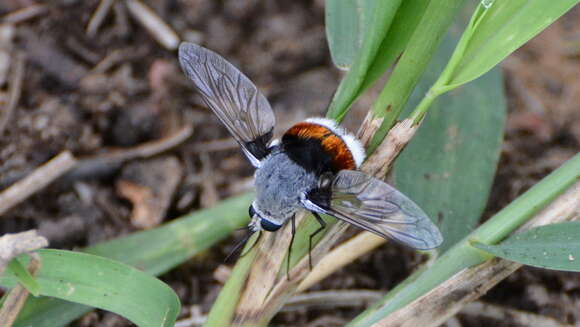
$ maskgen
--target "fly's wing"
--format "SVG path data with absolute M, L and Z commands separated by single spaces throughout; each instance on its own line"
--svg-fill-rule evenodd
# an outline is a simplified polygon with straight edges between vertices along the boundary
M 178 56 L 182 69 L 198 90 L 207 106 L 214 112 L 241 146 L 245 154 L 255 167 L 259 166 L 260 161 L 268 154 L 268 144 L 272 137 L 272 133 L 275 122 L 274 114 L 266 98 L 260 93 L 256 87 L 245 75 L 219 55 L 209 50 L 194 44 L 184 42 L 180 44 Z
M 342 170 L 336 176 L 331 186 L 330 196 L 320 197 L 315 196 L 308 199 L 313 203 L 328 214 L 376 234 L 385 238 L 390 237 L 404 244 L 420 250 L 425 250 L 437 247 L 442 243 L 443 239 L 438 229 L 418 206 L 404 195 L 392 187 L 380 180 L 369 176 L 359 171 Z

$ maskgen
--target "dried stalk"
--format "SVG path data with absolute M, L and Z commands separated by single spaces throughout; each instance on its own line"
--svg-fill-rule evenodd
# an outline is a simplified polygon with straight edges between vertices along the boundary
M 149 7 L 139 0 L 127 0 L 126 3 L 129 13 L 148 31 L 155 40 L 168 50 L 176 50 L 180 42 L 180 39 L 176 32 L 159 16 Z
M 492 319 L 509 324 L 515 324 L 516 326 L 553 327 L 574 327 L 574 325 L 562 323 L 553 318 L 505 307 L 481 302 L 477 301 L 477 302 L 470 303 L 463 307 L 460 314 L 475 317 L 483 317 Z
M 379 246 L 387 242 L 387 240 L 367 231 L 364 231 L 333 249 L 321 259 L 313 269 L 311 273 L 305 278 L 299 286 L 297 291 L 302 292 L 308 289 L 339 269 L 349 264 L 363 255 L 373 250 Z
M 5 109 L 0 122 L 0 137 L 1 137 L 11 118 L 19 102 L 22 91 L 22 85 L 24 77 L 25 59 L 23 54 L 17 53 L 15 57 L 15 61 L 13 65 L 13 71 L 10 78 L 10 89 L 9 93 L 8 102 Z
M 42 189 L 75 166 L 77 162 L 70 152 L 64 151 L 37 169 L 29 175 L 0 193 L 0 216 L 13 207 L 28 197 Z
M 102 23 L 108 14 L 115 0 L 101 0 L 97 8 L 89 21 L 86 29 L 86 33 L 88 37 L 94 37 Z
M 9 327 L 13 324 L 21 310 L 25 302 L 28 297 L 29 293 L 21 284 L 18 284 L 9 292 L 0 310 L 0 322 L 2 322 L 3 326 Z M 32 276 L 34 276 L 40 268 L 41 265 L 40 258 L 36 252 L 30 255 L 31 259 L 28 265 L 28 269 Z

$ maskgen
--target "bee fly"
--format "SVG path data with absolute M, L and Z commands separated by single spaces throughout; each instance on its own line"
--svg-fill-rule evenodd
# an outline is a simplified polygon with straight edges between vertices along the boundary
M 391 238 L 416 249 L 425 250 L 438 247 L 443 239 L 438 229 L 418 206 L 404 195 L 382 181 L 357 171 L 365 157 L 364 149 L 357 139 L 343 130 L 332 120 L 321 118 L 310 118 L 293 126 L 283 134 L 282 138 L 271 142 L 275 120 L 274 114 L 267 100 L 247 77 L 218 54 L 197 45 L 183 42 L 179 48 L 179 59 L 182 69 L 198 90 L 204 102 L 218 117 L 240 145 L 243 152 L 256 169 L 255 177 L 256 197 L 248 209 L 251 220 L 248 226 L 251 232 L 264 231 L 274 232 L 281 228 L 287 220 L 291 220 L 294 233 L 294 215 L 300 209 L 306 209 L 314 215 L 320 226 L 310 237 L 310 246 L 313 237 L 325 228 L 325 222 L 318 214 L 330 215 L 385 238 Z

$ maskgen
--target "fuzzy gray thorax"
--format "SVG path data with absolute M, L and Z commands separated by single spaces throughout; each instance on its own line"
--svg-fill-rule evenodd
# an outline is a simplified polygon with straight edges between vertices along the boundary
M 253 205 L 255 210 L 263 218 L 277 224 L 281 225 L 295 213 L 298 209 L 302 207 L 300 200 L 301 193 L 311 191 L 317 184 L 317 176 L 313 173 L 308 172 L 303 168 L 291 160 L 285 153 L 275 149 L 268 157 L 263 160 L 260 167 L 256 172 L 255 176 L 256 198 Z

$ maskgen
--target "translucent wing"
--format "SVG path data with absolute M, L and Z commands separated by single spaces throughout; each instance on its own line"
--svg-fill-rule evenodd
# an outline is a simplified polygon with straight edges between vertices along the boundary
M 315 192 L 308 196 L 308 200 L 324 213 L 328 214 L 386 238 L 389 237 L 414 248 L 424 250 L 431 249 L 437 247 L 442 243 L 443 239 L 438 229 L 418 206 L 404 195 L 392 187 L 380 180 L 369 176 L 361 172 L 349 170 L 342 170 L 336 176 L 331 186 L 331 192 L 325 196 L 323 191 L 319 195 Z
M 214 112 L 242 147 L 246 155 L 254 166 L 258 167 L 260 160 L 268 154 L 268 144 L 272 136 L 272 131 L 275 124 L 275 118 L 272 110 L 266 98 L 261 94 L 253 83 L 241 72 L 219 55 L 209 50 L 194 44 L 183 42 L 179 48 L 179 59 L 182 69 L 198 90 L 207 106 Z

